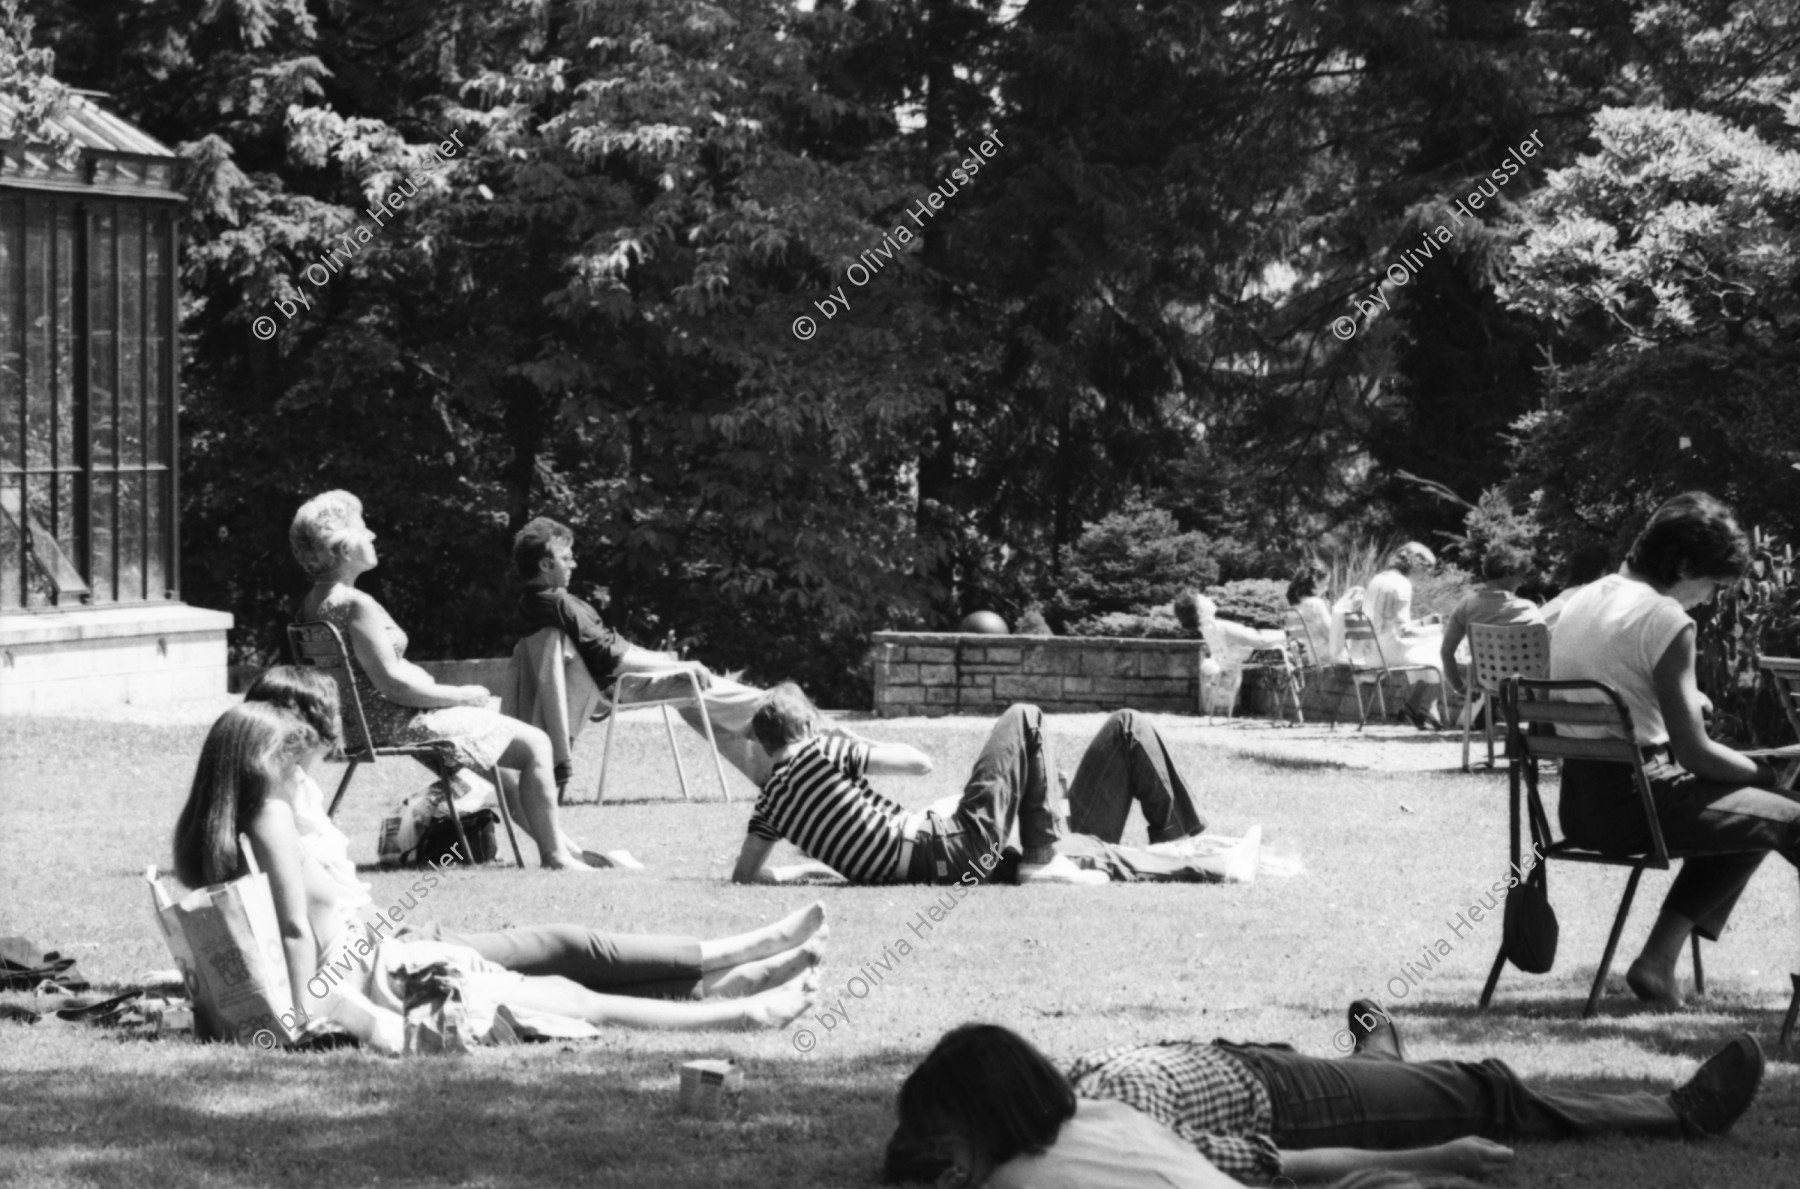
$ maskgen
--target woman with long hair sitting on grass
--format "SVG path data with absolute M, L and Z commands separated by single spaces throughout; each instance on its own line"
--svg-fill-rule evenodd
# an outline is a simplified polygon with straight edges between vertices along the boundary
M 398 929 L 378 910 L 348 857 L 348 841 L 324 813 L 320 792 L 305 771 L 335 741 L 335 705 L 303 670 L 264 676 L 253 700 L 224 713 L 209 732 L 174 838 L 174 871 L 190 887 L 226 882 L 246 873 L 237 840 L 243 834 L 271 885 L 298 1021 L 333 1020 L 381 1052 L 399 1052 L 403 1041 L 402 1000 L 405 973 L 441 963 L 456 975 L 469 1002 L 488 1011 L 499 1005 L 602 1025 L 647 1028 L 782 1027 L 815 1000 L 816 966 L 824 939 L 822 904 L 814 904 L 763 929 L 721 939 L 615 935 L 564 925 L 479 932 Z M 397 902 L 408 908 L 441 877 L 425 872 Z M 669 995 L 685 996 L 686 1002 L 659 1001 Z M 314 715 L 296 708 L 311 703 Z

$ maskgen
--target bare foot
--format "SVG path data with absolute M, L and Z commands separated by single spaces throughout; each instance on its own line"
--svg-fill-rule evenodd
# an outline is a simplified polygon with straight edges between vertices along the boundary
M 745 1026 L 749 1028 L 781 1028 L 813 1006 L 817 1000 L 818 979 L 816 972 L 811 970 L 778 987 L 743 1000 Z
M 543 856 L 542 866 L 547 869 L 562 871 L 573 871 L 593 874 L 597 869 L 590 866 L 577 854 L 565 852 L 559 852 Z
M 1640 957 L 1632 963 L 1627 974 L 1627 984 L 1639 999 L 1661 1010 L 1668 1011 L 1680 1010 L 1683 1003 L 1673 972 L 1661 970 L 1653 966 Z
M 738 998 L 753 995 L 786 982 L 818 965 L 822 961 L 829 925 L 823 927 L 800 946 L 770 957 L 704 976 L 704 989 L 707 997 Z

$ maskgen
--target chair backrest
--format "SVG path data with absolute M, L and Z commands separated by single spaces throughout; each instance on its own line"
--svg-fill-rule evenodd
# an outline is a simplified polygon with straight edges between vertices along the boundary
M 375 751 L 367 721 L 353 675 L 349 650 L 337 627 L 328 623 L 290 624 L 287 630 L 292 653 L 296 664 L 320 669 L 333 679 L 339 690 L 344 752 L 348 758 L 366 761 L 375 759 Z
M 1759 664 L 1770 674 L 1775 693 L 1793 729 L 1796 742 L 1800 742 L 1800 659 L 1788 658 L 1763 657 Z
M 1497 625 L 1471 624 L 1469 630 L 1472 675 L 1476 684 L 1488 694 L 1498 694 L 1501 682 L 1513 675 L 1534 679 L 1549 677 L 1549 629 L 1542 624 Z
M 1668 868 L 1668 855 L 1629 711 L 1617 692 L 1605 683 L 1585 680 L 1555 681 L 1508 676 L 1500 683 L 1500 701 L 1507 723 L 1512 768 L 1516 778 L 1521 766 L 1526 770 L 1534 832 L 1544 842 L 1550 841 L 1548 819 L 1538 795 L 1536 777 L 1537 763 L 1545 759 L 1597 761 L 1623 764 L 1629 768 L 1639 793 L 1658 867 Z M 1606 728 L 1617 734 L 1602 738 L 1568 737 L 1555 734 L 1558 724 Z M 1602 694 L 1601 700 L 1569 700 L 1555 696 L 1578 691 Z
M 1362 668 L 1379 668 L 1385 671 L 1388 667 L 1378 635 L 1368 614 L 1361 611 L 1347 611 L 1344 616 L 1344 627 L 1345 641 L 1352 664 Z M 1373 652 L 1374 660 L 1371 664 L 1367 659 L 1368 651 L 1359 652 L 1359 646 L 1365 646 Z
M 1320 643 L 1314 640 L 1304 618 L 1296 610 L 1290 609 L 1283 616 L 1283 630 L 1287 637 L 1290 651 L 1301 665 L 1316 670 L 1323 670 L 1325 651 Z

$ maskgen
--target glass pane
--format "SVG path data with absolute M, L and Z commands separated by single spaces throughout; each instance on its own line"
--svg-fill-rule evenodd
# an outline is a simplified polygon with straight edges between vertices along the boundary
M 117 291 L 114 265 L 115 239 L 115 219 L 112 206 L 96 206 L 91 217 L 92 235 L 89 246 L 89 410 L 94 464 L 111 466 L 117 457 L 117 428 L 115 419 L 116 361 L 116 311 Z
M 77 422 L 73 381 L 74 373 L 74 266 L 75 218 L 72 205 L 60 201 L 56 206 L 55 279 L 55 323 L 53 391 L 56 409 L 55 458 L 58 466 L 74 466 L 79 464 L 75 443 Z M 58 522 L 58 533 L 68 533 L 69 523 Z M 69 508 L 65 505 L 61 515 L 69 516 Z
M 11 510 L 22 506 L 19 475 L 0 476 L 0 612 L 23 606 L 23 586 L 24 544 L 20 518 L 11 514 Z
M 0 199 L 0 468 L 19 468 L 24 464 L 22 429 L 23 417 L 23 319 L 18 296 L 23 278 L 23 201 Z
M 118 475 L 118 597 L 120 601 L 141 601 L 144 597 L 144 476 L 140 473 Z
M 79 499 L 82 488 L 81 475 L 65 473 L 57 476 L 53 489 L 54 498 L 53 517 L 48 525 L 73 566 L 75 559 L 83 558 L 84 523 L 80 515 Z M 79 603 L 81 591 L 71 590 L 65 591 L 61 603 L 67 605 Z
M 113 559 L 115 510 L 113 494 L 113 476 L 97 473 L 93 477 L 93 493 L 90 513 L 91 583 L 94 603 L 106 603 L 115 601 Z
M 141 206 L 125 205 L 119 209 L 118 278 L 120 298 L 118 395 L 119 399 L 119 461 L 121 465 L 140 466 L 144 460 L 142 399 L 143 331 L 143 214 Z
M 81 585 L 73 566 L 48 528 L 52 511 L 50 496 L 54 486 L 54 476 L 27 476 L 25 489 L 27 502 L 22 520 L 27 556 L 25 576 L 27 606 L 44 606 L 50 604 L 59 584 L 71 584 L 78 589 Z
M 168 540 L 169 522 L 165 511 L 170 492 L 171 474 L 166 471 L 152 471 L 145 476 L 147 513 L 146 524 L 147 543 L 145 560 L 147 597 L 154 599 L 170 597 L 171 576 L 166 561 L 172 542 Z
M 173 356 L 169 336 L 170 314 L 168 298 L 169 268 L 173 253 L 168 241 L 172 231 L 172 219 L 160 212 L 153 218 L 146 242 L 147 328 L 144 347 L 148 366 L 147 378 L 146 457 L 149 462 L 165 464 L 170 463 L 168 435 L 173 405 L 166 369 Z
M 26 208 L 24 334 L 25 341 L 26 461 L 30 468 L 46 468 L 52 464 L 53 419 L 49 370 L 51 322 L 51 207 L 44 201 L 29 202 Z

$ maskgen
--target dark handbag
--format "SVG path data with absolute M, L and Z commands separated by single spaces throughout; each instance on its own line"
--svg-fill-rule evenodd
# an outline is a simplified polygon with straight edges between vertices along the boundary
M 1504 949 L 1508 960 L 1521 971 L 1533 974 L 1547 973 L 1552 968 L 1559 938 L 1559 924 L 1548 898 L 1546 866 L 1540 861 L 1515 888 L 1510 889 L 1506 901 L 1503 922 Z
M 496 828 L 498 815 L 492 809 L 483 809 L 460 816 L 472 855 L 462 853 L 455 828 L 448 814 L 434 815 L 411 858 L 413 864 L 441 867 L 447 863 L 467 863 L 477 865 L 493 861 L 497 854 Z

